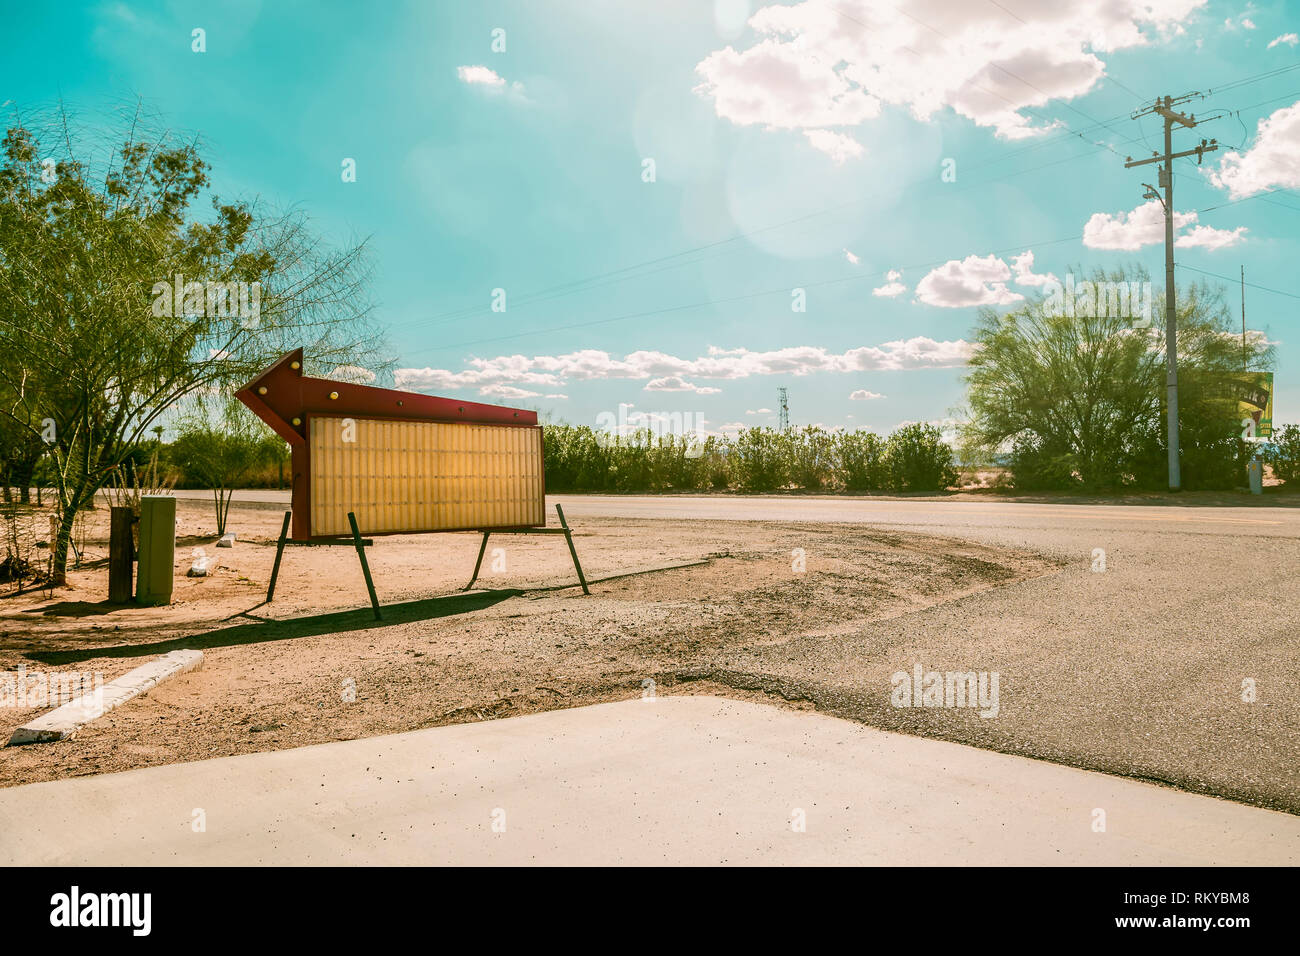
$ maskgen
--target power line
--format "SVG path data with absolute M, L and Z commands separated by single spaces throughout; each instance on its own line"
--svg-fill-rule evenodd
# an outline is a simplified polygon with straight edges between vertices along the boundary
M 1046 121 L 1046 118 L 1040 115 L 1026 106 L 1022 107 L 1006 97 L 992 90 L 989 90 L 972 83 L 971 86 L 977 90 L 1002 100 L 1015 109 L 1024 109 L 1041 120 Z M 832 4 L 828 3 L 827 6 L 830 10 L 843 18 L 860 26 L 867 30 L 872 30 L 871 26 L 851 16 Z M 917 51 L 906 45 L 899 47 L 919 59 L 924 59 Z M 894 6 L 896 12 L 902 13 L 928 29 L 934 29 Z
M 648 318 L 779 294 L 788 294 L 791 288 L 784 286 L 739 295 L 620 315 L 591 321 L 517 332 L 504 335 L 440 345 L 433 348 L 416 350 L 406 353 L 412 356 L 510 340 L 537 335 L 590 327 L 641 318 Z M 1082 239 L 1082 234 L 1043 242 L 1035 241 L 1017 243 L 984 254 L 997 256 L 1028 248 L 1041 248 Z M 891 269 L 875 273 L 842 277 L 805 284 L 803 288 L 816 288 L 849 282 L 885 278 Z M 899 267 L 899 271 L 914 271 L 934 268 L 947 262 L 949 257 L 924 263 Z M 1252 283 L 1246 284 L 1268 292 L 1300 298 L 1300 296 Z M 1226 281 L 1231 278 L 1176 263 L 1179 268 L 1191 269 Z M 1220 207 L 1207 207 L 1196 211 L 1203 212 Z
M 576 294 L 586 293 L 624 282 L 642 279 L 685 266 L 698 264 L 743 251 L 745 247 L 737 246 L 727 250 L 718 251 L 710 255 L 703 255 L 677 262 L 670 262 L 656 269 L 622 277 L 615 275 L 606 281 L 598 281 L 601 277 L 596 277 L 580 288 L 573 288 L 548 294 L 541 292 L 529 295 L 518 308 L 526 307 Z M 952 192 L 959 192 L 982 187 L 1019 175 L 1097 155 L 1087 151 L 1045 163 L 1027 170 L 1019 170 L 1009 174 L 957 188 Z M 757 233 L 748 233 L 689 251 L 691 252 L 706 251 L 714 246 L 720 246 Z M 780 225 L 788 225 L 826 213 L 822 212 Z M 477 306 L 471 312 L 483 312 L 483 306 Z M 668 256 L 661 259 L 671 259 L 676 256 Z M 679 257 L 687 253 L 674 254 Z M 625 267 L 628 269 L 640 267 Z
M 1297 299 L 1300 299 L 1300 294 L 1285 291 L 1276 289 L 1250 282 L 1245 282 L 1244 285 L 1257 289 L 1275 294 Z M 1189 266 L 1182 263 L 1174 263 L 1178 268 L 1185 269 L 1226 281 L 1237 282 L 1236 278 L 1226 276 Z
M 1262 198 L 1270 193 L 1284 191 L 1279 187 L 1264 192 L 1214 205 L 1200 208 L 1195 212 L 1202 213 L 1220 209 L 1248 201 Z
M 1047 103 L 1056 98 L 1017 74 L 996 63 L 990 61 L 987 65 L 1003 73 L 1039 93 Z M 951 42 L 951 38 L 946 34 L 886 0 L 889 6 L 897 12 L 905 16 L 944 39 Z M 1080 109 L 1072 105 L 1068 100 L 1064 100 L 1063 105 L 1087 119 L 1090 123 L 1098 124 L 1099 122 Z M 1106 124 L 1099 124 L 1110 128 Z M 1028 107 L 1023 107 L 1028 111 Z
M 1300 69 L 1300 63 L 1289 66 L 1275 69 L 1206 89 L 1205 95 L 1209 97 L 1266 79 Z
M 1138 93 L 1118 80 L 1108 69 L 1104 75 L 1121 88 L 1132 95 L 1140 101 L 1143 97 Z M 1011 16 L 1023 24 L 1028 25 L 1028 22 L 1008 8 L 996 0 L 988 0 L 989 3 Z
M 789 287 L 783 287 L 718 299 L 713 299 L 659 309 L 642 311 L 585 322 L 524 331 L 493 337 L 440 345 L 430 349 L 417 350 L 407 354 L 416 355 L 509 340 L 533 335 L 564 331 L 665 314 L 746 300 L 789 291 Z M 985 255 L 1000 255 L 1029 248 L 1041 248 L 1083 238 L 1079 235 L 1042 242 L 1022 242 L 989 252 Z M 845 282 L 884 278 L 893 268 L 874 273 L 843 277 L 804 284 L 804 288 L 816 288 Z M 651 262 L 657 263 L 696 251 L 707 250 L 765 230 L 757 230 L 680 253 L 662 257 Z M 920 264 L 898 267 L 900 272 L 934 268 L 951 260 L 944 258 Z M 1199 214 L 1259 197 L 1253 196 L 1195 210 Z M 1048 163 L 1030 170 L 1018 171 L 1018 174 L 1095 154 L 1087 153 Z M 821 215 L 823 211 L 764 228 L 772 229 Z M 632 278 L 641 278 L 658 273 L 650 272 Z M 683 264 L 693 264 L 707 260 L 697 259 Z M 965 188 L 975 188 L 987 183 L 979 183 Z M 638 267 L 630 266 L 615 273 Z
M 779 223 L 772 224 L 750 232 L 740 234 L 700 246 L 648 260 L 580 279 L 573 280 L 539 290 L 537 292 L 523 294 L 521 305 L 531 304 L 535 301 L 547 301 L 560 296 L 553 296 L 549 294 L 575 287 L 580 287 L 601 279 L 622 274 L 701 251 L 747 238 L 780 228 L 822 216 L 830 212 L 836 212 L 858 203 L 869 201 L 870 197 L 842 204 Z M 1084 138 L 1083 134 L 1101 128 L 1105 128 L 1116 132 L 1110 124 L 1128 114 L 1120 114 L 1103 121 L 1095 120 L 1076 109 L 1076 111 L 1089 118 L 1092 125 L 1078 130 L 1071 130 L 1066 133 L 1024 146 L 996 157 L 990 157 L 983 161 L 968 165 L 966 169 L 978 169 L 1011 159 L 1020 154 L 1071 139 L 1079 138 L 1093 146 L 1106 149 L 1118 155 L 1117 151 L 1107 144 L 1095 143 Z M 1300 69 L 1300 65 L 1290 66 L 1235 80 L 1211 89 L 1205 96 L 1210 96 L 1294 70 Z M 470 306 L 436 315 L 425 325 L 440 324 L 444 319 L 449 321 L 483 312 L 482 306 Z M 1240 109 L 1237 113 L 1299 94 L 1298 92 L 1269 99 Z M 859 25 L 869 29 L 868 25 L 831 5 L 830 10 Z M 1055 162 L 1037 166 L 1011 174 L 1016 175 L 1035 171 L 1048 165 L 1055 165 Z M 906 189 L 930 181 L 930 177 L 925 177 L 903 188 Z M 997 96 L 1009 104 L 1014 105 L 1011 101 L 989 90 L 980 89 L 981 91 Z M 1137 142 L 1137 138 L 1131 137 L 1120 141 L 1120 145 Z M 1013 16 L 1017 16 L 999 4 L 995 4 Z M 909 48 L 905 48 L 914 55 L 920 57 L 920 54 Z M 1043 91 L 1033 87 L 1043 95 L 1048 96 Z M 908 15 L 912 19 L 921 24 L 921 21 Z M 1141 136 L 1145 140 L 1145 133 Z M 929 29 L 933 29 L 922 23 Z
M 778 294 L 790 294 L 791 286 L 776 288 L 722 298 L 689 303 L 658 309 L 648 310 L 584 322 L 538 329 L 414 350 L 405 354 L 417 355 L 509 340 L 524 337 L 589 327 L 640 318 L 647 318 L 693 309 L 725 304 Z M 875 273 L 854 275 L 802 284 L 802 288 L 817 288 L 844 283 L 884 278 L 891 269 Z M 1076 235 L 1043 242 L 1017 243 L 985 254 L 996 256 L 1028 248 L 1041 248 L 1079 239 L 1083 236 Z M 920 264 L 900 267 L 902 271 L 932 269 L 951 260 L 944 258 Z
M 1300 212 L 1300 206 L 1294 206 L 1274 200 L 1267 199 L 1261 194 L 1251 198 L 1256 198 L 1265 203 L 1294 211 Z
M 695 247 L 582 278 L 572 280 L 522 295 L 521 307 L 611 285 L 624 280 L 616 277 L 622 276 L 632 279 L 654 275 L 669 269 L 705 261 L 713 256 L 690 259 L 649 272 L 637 272 L 651 266 L 667 263 L 772 231 L 812 220 L 828 214 L 841 211 L 874 198 L 866 197 L 838 205 Z M 1110 124 L 1126 114 L 1120 114 L 1103 121 L 1096 120 L 1074 107 L 1069 107 L 1090 120 L 1091 125 L 1078 130 L 1072 130 L 966 166 L 967 170 L 982 168 L 1012 159 L 1021 154 L 1072 139 L 1078 138 L 1096 148 L 1106 149 L 1119 155 L 1110 144 L 1091 142 L 1083 134 L 1103 128 L 1115 131 Z M 1205 95 L 1208 97 L 1298 69 L 1300 65 L 1293 65 L 1234 80 L 1210 89 Z M 1033 172 L 1043 168 L 1074 160 L 1092 154 L 1079 154 L 1009 173 L 1005 176 L 957 187 L 953 192 L 962 192 L 1004 179 Z M 482 306 L 470 306 L 433 316 L 429 322 L 423 324 L 427 327 L 474 315 L 484 311 Z M 1242 108 L 1237 113 L 1299 94 L 1292 93 L 1273 98 Z M 1009 71 L 1002 71 L 1047 97 L 1046 93 Z M 905 186 L 905 190 L 931 181 L 933 176 L 925 176 Z M 945 35 L 909 14 L 904 15 L 948 40 Z M 866 28 L 867 25 L 832 6 L 834 12 Z M 1024 22 L 1017 14 L 998 3 L 993 3 L 1006 13 Z M 1014 105 L 1011 101 L 990 90 L 980 90 L 1002 99 L 1009 104 Z M 1137 142 L 1136 136 L 1120 140 L 1121 144 Z M 1222 207 L 1213 205 L 1202 212 Z M 909 48 L 909 52 L 919 57 L 916 51 Z M 614 280 L 609 282 L 600 281 L 606 279 Z M 1026 112 L 1035 112 L 1026 108 Z
M 731 242 L 738 239 L 756 235 L 769 230 L 793 224 L 822 215 L 830 211 L 838 211 L 846 206 L 841 205 L 780 223 L 774 224 L 755 231 L 731 237 L 691 249 L 635 264 L 583 279 L 575 280 L 525 295 L 525 304 L 535 301 L 535 297 L 566 289 L 572 286 L 580 285 L 603 278 L 619 274 L 688 254 Z M 1114 129 L 1109 125 L 1126 114 L 1121 114 L 1104 121 L 1098 121 L 1076 109 L 1082 115 L 1093 125 L 1082 130 L 1071 132 L 1051 141 L 1056 142 L 1069 138 L 1083 138 L 1083 133 L 1099 128 Z M 983 163 L 977 163 L 966 168 L 982 168 L 993 163 L 1004 161 L 1019 153 L 1049 143 L 1039 143 L 1016 150 L 1010 154 L 991 158 Z M 454 319 L 482 311 L 482 306 L 473 306 L 465 309 L 444 313 L 434 317 L 435 320 L 446 319 Z M 974 88 L 999 98 L 1013 107 L 1022 108 L 1034 115 L 1039 115 L 1027 107 L 1020 107 L 1013 101 L 995 92 L 975 85 Z M 1042 90 L 999 66 L 995 67 L 1032 88 L 1050 100 L 1052 98 Z M 869 30 L 868 25 L 833 6 L 829 6 L 831 10 L 841 16 Z M 1109 144 L 1092 142 L 1085 139 L 1092 146 L 1106 149 L 1119 155 Z M 909 14 L 903 13 L 928 29 L 935 30 Z M 919 58 L 920 54 L 909 47 L 902 47 Z M 1041 167 L 1033 167 L 1020 172 L 1029 172 Z M 1132 138 L 1121 142 L 1134 142 Z M 946 36 L 938 31 L 933 31 L 942 36 Z M 1038 116 L 1045 121 L 1046 117 Z M 927 180 L 919 180 L 918 184 Z
M 875 199 L 874 195 L 828 207 L 811 213 L 680 251 L 524 294 L 518 298 L 516 309 L 632 280 L 643 278 L 686 265 L 697 264 L 727 253 L 699 257 L 678 262 L 672 261 L 731 244 L 741 240 L 845 210 Z M 1091 151 L 1062 158 L 973 183 L 958 185 L 949 192 L 961 193 L 1032 172 L 1095 155 Z M 440 314 L 421 324 L 420 328 L 428 328 L 484 312 L 485 306 L 477 305 Z M 932 182 L 934 175 L 926 175 L 902 187 L 903 191 Z M 645 273 L 636 271 L 663 263 L 673 263 Z M 1122 142 L 1136 142 L 1131 138 Z

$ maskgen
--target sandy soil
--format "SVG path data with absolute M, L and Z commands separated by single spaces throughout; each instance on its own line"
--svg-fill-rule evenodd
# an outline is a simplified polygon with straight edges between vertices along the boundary
M 1058 569 L 1045 557 L 949 539 L 828 524 L 586 519 L 574 536 L 593 594 L 581 594 L 562 536 L 494 536 L 476 590 L 461 594 L 477 553 L 477 534 L 380 537 L 368 554 L 383 608 L 383 622 L 373 621 L 355 551 L 345 547 L 289 548 L 272 605 L 263 603 L 282 512 L 277 507 L 235 506 L 230 526 L 241 538 L 234 549 L 217 549 L 210 504 L 178 501 L 178 540 L 174 602 L 164 609 L 107 605 L 107 510 L 89 516 L 87 560 L 51 598 L 36 592 L 0 599 L 0 669 L 100 672 L 106 680 L 173 648 L 202 648 L 204 665 L 113 711 L 65 742 L 0 749 L 0 782 L 2 786 L 232 754 L 278 749 L 639 696 L 654 682 L 655 693 L 709 692 L 748 697 L 750 692 L 690 679 L 736 650 L 776 645 L 794 636 L 827 637 L 876 621 Z M 219 563 L 207 578 L 184 577 L 197 546 Z M 3 738 L 40 710 L 0 709 Z M 796 548 L 804 551 L 806 571 L 793 569 Z

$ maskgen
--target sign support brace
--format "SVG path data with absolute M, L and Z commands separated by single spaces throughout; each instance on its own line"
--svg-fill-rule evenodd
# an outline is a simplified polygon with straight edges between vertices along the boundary
M 380 608 L 364 548 L 373 546 L 373 540 L 361 538 L 354 513 L 348 513 L 352 534 L 350 538 L 327 539 L 320 538 L 307 541 L 296 541 L 288 539 L 292 511 L 286 511 L 284 517 L 265 602 L 270 603 L 273 599 L 285 547 L 289 545 L 304 547 L 340 545 L 348 545 L 356 548 L 374 614 L 376 620 L 382 620 Z
M 564 516 L 561 505 L 557 504 L 556 508 L 561 528 L 532 528 L 484 530 L 480 548 L 472 576 L 462 591 L 470 590 L 478 578 L 490 534 L 560 534 L 564 536 L 584 594 L 590 595 L 588 584 L 580 564 L 572 538 L 572 532 Z

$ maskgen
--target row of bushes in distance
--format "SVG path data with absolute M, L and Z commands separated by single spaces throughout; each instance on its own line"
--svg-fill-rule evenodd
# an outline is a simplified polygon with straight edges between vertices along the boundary
M 1138 431 L 1138 440 L 1115 456 L 1119 462 L 1109 480 L 1084 481 L 1078 457 L 1064 450 L 1048 448 L 1033 436 L 1019 438 L 1005 459 L 1010 487 L 1025 492 L 1141 490 L 1164 490 L 1167 486 L 1167 448 L 1163 420 Z M 1248 485 L 1247 464 L 1253 457 L 1271 465 L 1276 478 L 1295 487 L 1300 484 L 1300 426 L 1290 424 L 1274 428 L 1271 440 L 1247 441 L 1239 436 L 1240 426 L 1234 422 L 1191 420 L 1180 429 L 1180 466 L 1182 487 L 1186 490 L 1233 490 Z
M 721 489 L 760 492 L 782 489 L 931 492 L 947 489 L 957 480 L 952 451 L 933 425 L 917 423 L 901 427 L 886 438 L 867 431 L 829 431 L 812 425 L 783 432 L 767 427 L 751 427 L 732 436 L 711 436 L 701 441 L 691 436 L 657 435 L 645 430 L 618 438 L 583 425 L 551 424 L 545 428 L 545 468 L 547 491 L 648 491 Z

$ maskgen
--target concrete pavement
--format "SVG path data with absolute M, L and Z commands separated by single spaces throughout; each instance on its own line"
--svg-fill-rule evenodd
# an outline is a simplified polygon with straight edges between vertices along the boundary
M 514 718 L 0 790 L 0 863 L 7 865 L 620 864 L 756 864 L 1295 865 L 1300 862 L 1300 818 L 1115 777 L 948 743 L 883 732 L 850 721 L 714 697 L 658 697 Z

